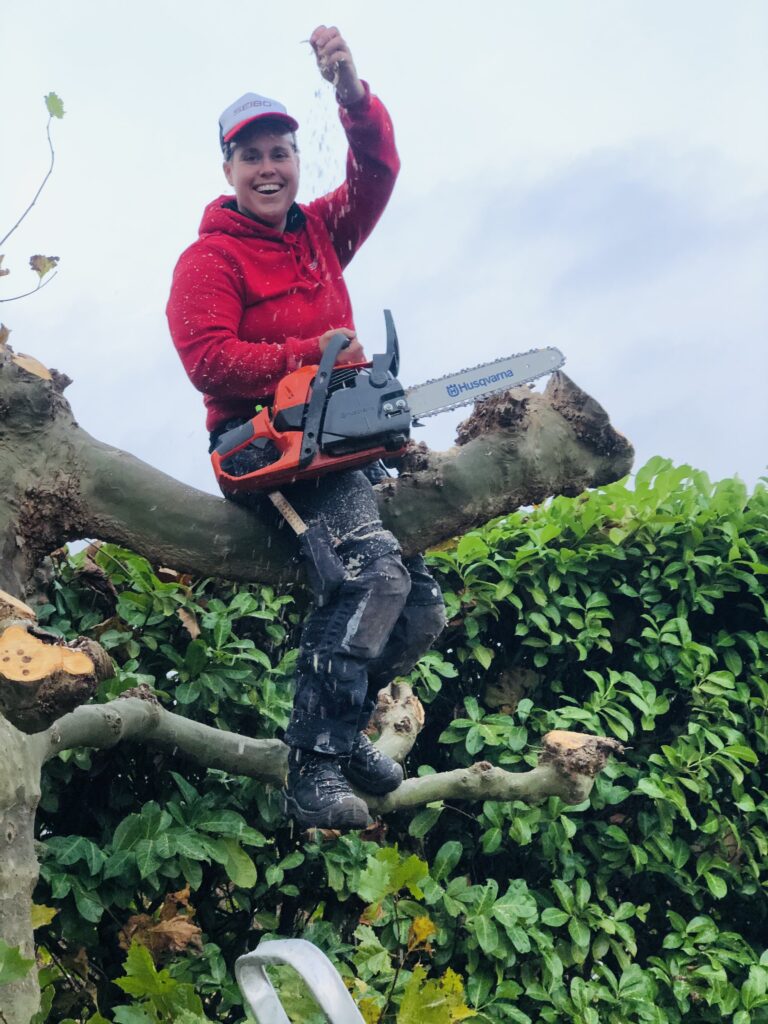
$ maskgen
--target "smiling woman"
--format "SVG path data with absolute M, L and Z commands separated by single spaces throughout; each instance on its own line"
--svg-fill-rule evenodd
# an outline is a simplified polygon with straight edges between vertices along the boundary
M 376 224 L 390 196 L 399 167 L 390 116 L 359 78 L 347 45 L 336 29 L 320 26 L 310 37 L 322 75 L 334 84 L 349 148 L 346 179 L 338 188 L 306 206 L 295 203 L 299 181 L 299 158 L 292 133 L 299 127 L 280 102 L 252 93 L 242 96 L 223 112 L 219 124 L 225 176 L 236 195 L 219 197 L 206 207 L 198 240 L 179 258 L 167 311 L 173 339 L 192 382 L 204 393 L 212 447 L 223 433 L 251 420 L 255 404 L 269 404 L 281 379 L 304 364 L 317 365 L 332 336 L 341 332 L 349 340 L 335 362 L 360 364 L 366 357 L 356 335 L 343 271 Z M 302 827 L 359 828 L 368 822 L 368 807 L 351 787 L 381 795 L 397 788 L 403 778 L 401 766 L 373 748 L 365 732 L 379 689 L 410 669 L 443 628 L 444 612 L 441 594 L 420 556 L 403 561 L 396 537 L 382 525 L 371 485 L 362 471 L 348 470 L 330 474 L 321 481 L 298 480 L 285 488 L 287 497 L 309 527 L 324 538 L 334 577 L 317 581 L 316 604 L 303 629 L 292 718 L 285 738 L 291 749 L 285 798 L 287 811 Z M 238 455 L 238 474 L 262 467 L 269 454 L 252 446 Z M 262 531 L 270 508 L 259 496 L 249 496 L 248 506 L 259 518 L 253 528 Z
M 224 164 L 225 177 L 235 191 L 238 210 L 242 213 L 252 216 L 278 231 L 285 231 L 288 212 L 295 200 L 299 184 L 299 157 L 290 134 L 284 131 L 284 127 L 272 121 L 259 122 L 242 130 L 231 145 L 230 154 Z

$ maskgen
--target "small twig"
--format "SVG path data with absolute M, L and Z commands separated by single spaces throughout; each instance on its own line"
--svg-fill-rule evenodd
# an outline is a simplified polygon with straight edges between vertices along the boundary
M 9 237 L 18 227 L 34 206 L 53 170 L 55 158 L 55 155 L 50 134 L 50 126 L 53 115 L 49 115 L 48 121 L 46 125 L 46 134 L 51 156 L 50 166 L 32 201 L 13 226 L 0 241 L 1 247 Z
M 45 286 L 57 275 L 58 271 L 54 271 L 51 275 L 44 280 L 41 279 L 36 287 L 25 293 L 10 297 L 0 299 L 0 302 L 8 302 L 17 300 L 26 297 L 35 293 Z
M 82 975 L 73 967 L 71 975 L 70 972 L 64 964 L 62 960 L 56 954 L 50 946 L 46 945 L 44 947 L 49 954 L 56 965 L 64 976 L 66 982 L 73 991 L 77 992 L 86 990 L 87 978 Z M 76 977 L 81 983 L 79 987 L 72 975 Z

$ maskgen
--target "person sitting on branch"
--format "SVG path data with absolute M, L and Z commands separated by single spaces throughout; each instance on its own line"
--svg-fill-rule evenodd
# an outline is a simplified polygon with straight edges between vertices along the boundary
M 366 357 L 357 336 L 343 271 L 378 221 L 390 197 L 400 167 L 389 113 L 358 76 L 349 48 L 337 29 L 319 26 L 310 39 L 322 75 L 335 85 L 340 117 L 349 145 L 345 182 L 335 190 L 306 205 L 296 203 L 300 165 L 295 133 L 299 125 L 280 102 L 250 92 L 225 109 L 219 122 L 224 174 L 235 194 L 218 197 L 206 207 L 197 240 L 182 254 L 175 269 L 167 312 L 172 338 L 190 380 L 204 395 L 212 449 L 224 433 L 250 420 L 256 405 L 269 405 L 280 379 L 300 366 L 317 364 L 334 334 L 345 333 L 350 343 L 337 357 L 337 365 L 363 362 Z M 287 485 L 282 491 L 307 524 L 324 524 L 344 572 L 332 591 L 321 584 L 301 634 L 293 708 L 285 739 L 290 748 L 285 809 L 302 827 L 359 828 L 369 823 L 367 806 L 351 786 L 376 795 L 391 791 L 403 781 L 402 767 L 376 750 L 365 733 L 379 690 L 397 676 L 409 672 L 446 623 L 442 597 L 421 556 L 403 559 L 397 540 L 381 523 L 372 486 L 362 470 L 347 470 Z M 263 466 L 258 453 L 247 448 L 233 457 L 238 474 Z M 273 512 L 262 496 L 250 494 L 236 497 L 264 519 Z

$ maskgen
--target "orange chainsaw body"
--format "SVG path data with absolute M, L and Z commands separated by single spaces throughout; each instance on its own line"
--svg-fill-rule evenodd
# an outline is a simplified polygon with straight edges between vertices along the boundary
M 305 366 L 285 376 L 277 385 L 272 406 L 261 410 L 250 421 L 223 434 L 211 456 L 215 475 L 224 494 L 270 491 L 301 480 L 314 478 L 332 472 L 360 467 L 383 457 L 402 453 L 407 442 L 410 426 L 410 414 L 402 387 L 392 371 L 397 368 L 396 335 L 393 343 L 388 342 L 388 356 L 375 356 L 373 361 L 334 368 L 335 359 L 347 338 L 337 334 L 318 366 Z M 261 468 L 239 475 L 232 474 L 227 464 L 230 457 L 251 447 L 277 453 L 275 460 Z

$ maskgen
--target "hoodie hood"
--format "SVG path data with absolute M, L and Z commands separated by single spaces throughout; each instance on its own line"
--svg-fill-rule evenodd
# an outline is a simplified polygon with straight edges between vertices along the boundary
M 279 241 L 283 238 L 284 232 L 279 231 L 238 210 L 235 197 L 230 194 L 224 194 L 211 202 L 205 207 L 199 230 L 200 238 L 219 233 L 242 238 L 256 238 Z M 297 232 L 306 220 L 305 216 L 299 205 L 295 203 L 289 208 L 285 232 Z

